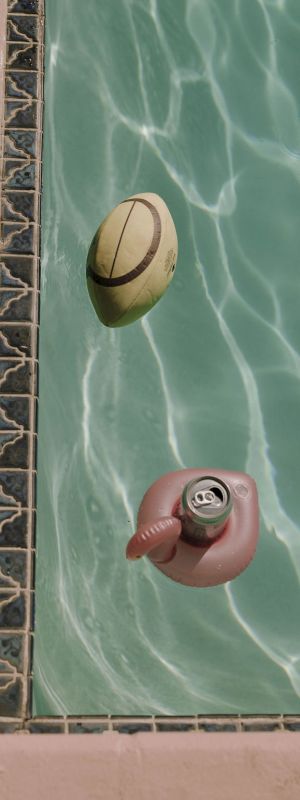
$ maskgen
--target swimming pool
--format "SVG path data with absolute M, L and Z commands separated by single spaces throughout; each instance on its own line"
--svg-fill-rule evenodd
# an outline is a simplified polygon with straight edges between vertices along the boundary
M 109 3 L 90 1 L 88 17 L 78 0 L 64 1 L 47 8 L 41 311 L 37 542 L 36 627 L 34 658 L 34 710 L 38 715 L 77 714 L 183 714 L 296 713 L 300 710 L 298 636 L 299 571 L 297 493 L 299 345 L 297 266 L 299 247 L 297 209 L 299 198 L 299 91 L 296 66 L 299 13 L 294 2 L 228 3 L 199 2 L 153 2 Z M 214 466 L 248 471 L 256 479 L 260 494 L 261 536 L 256 558 L 246 572 L 227 586 L 195 591 L 173 584 L 147 563 L 127 564 L 123 554 L 143 492 L 162 473 L 187 466 Z M 179 258 L 175 277 L 166 295 L 149 316 L 122 331 L 101 328 L 89 303 L 85 283 L 86 252 L 97 225 L 114 204 L 137 191 L 154 191 L 163 196 L 172 211 L 179 237 Z

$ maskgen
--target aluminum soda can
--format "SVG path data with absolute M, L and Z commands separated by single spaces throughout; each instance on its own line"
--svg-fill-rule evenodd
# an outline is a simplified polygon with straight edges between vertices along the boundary
M 195 546 L 204 546 L 213 542 L 223 531 L 232 508 L 232 500 L 229 488 L 223 480 L 209 475 L 198 479 L 194 479 L 185 486 L 183 491 L 179 508 L 177 513 L 181 520 L 182 524 L 182 529 L 181 538 Z

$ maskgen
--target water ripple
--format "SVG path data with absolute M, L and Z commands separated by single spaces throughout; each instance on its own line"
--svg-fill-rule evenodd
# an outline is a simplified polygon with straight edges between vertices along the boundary
M 90 1 L 88 17 L 79 0 L 54 0 L 47 14 L 45 145 L 42 258 L 40 424 L 38 491 L 37 626 L 36 630 L 34 700 L 37 714 L 154 713 L 168 714 L 268 712 L 295 713 L 300 710 L 300 662 L 298 622 L 300 563 L 298 492 L 298 424 L 300 361 L 298 254 L 300 249 L 298 215 L 300 179 L 298 49 L 300 14 L 293 0 L 228 0 L 226 6 L 213 0 L 179 0 L 174 11 L 173 0 Z M 148 561 L 131 566 L 124 559 L 125 544 L 134 529 L 138 504 L 149 483 L 167 470 L 200 464 L 247 470 L 256 478 L 260 492 L 261 536 L 257 556 L 250 568 L 230 585 L 195 592 L 167 581 Z M 150 315 L 127 329 L 110 331 L 99 325 L 88 301 L 84 276 L 86 250 L 99 221 L 124 195 L 149 189 L 162 195 L 172 210 L 179 235 L 179 263 L 170 289 Z

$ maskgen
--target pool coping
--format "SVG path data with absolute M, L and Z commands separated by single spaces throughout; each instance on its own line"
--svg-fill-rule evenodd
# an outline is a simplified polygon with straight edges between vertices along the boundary
M 33 623 L 35 482 L 37 407 L 37 374 L 41 169 L 43 89 L 43 0 L 1 0 L 0 12 L 1 24 L 1 85 L 5 90 L 2 94 L 1 157 L 1 196 L 0 313 L 0 535 L 0 718 L 3 730 L 7 720 L 8 730 L 12 719 L 22 722 L 28 717 L 30 705 L 30 679 Z
M 122 737 L 117 734 L 109 734 L 103 737 L 61 737 L 38 735 L 34 738 L 23 736 L 3 737 L 1 743 L 1 787 L 3 797 L 12 800 L 49 800 L 65 800 L 70 797 L 74 800 L 153 800 L 154 796 L 162 800 L 199 800 L 203 798 L 209 800 L 252 800 L 298 800 L 300 780 L 298 738 L 275 733 L 271 736 L 261 735 L 241 737 L 222 734 L 216 739 L 203 735 L 165 734 L 158 736 L 139 734 L 135 737 Z
M 172 716 L 108 716 L 32 717 L 31 706 L 32 672 L 32 652 L 34 632 L 35 487 L 36 477 L 36 464 L 38 368 L 39 273 L 40 267 L 40 213 L 43 101 L 44 29 L 44 0 L 0 0 L 0 169 L 2 196 L 1 208 L 0 305 L 0 435 L 2 442 L 0 458 L 0 733 L 73 734 L 124 734 L 175 733 L 179 736 L 204 733 L 218 734 L 218 747 L 221 735 L 273 732 L 284 736 L 286 732 L 300 732 L 300 716 L 263 714 Z M 1 89 L 5 84 L 5 94 Z

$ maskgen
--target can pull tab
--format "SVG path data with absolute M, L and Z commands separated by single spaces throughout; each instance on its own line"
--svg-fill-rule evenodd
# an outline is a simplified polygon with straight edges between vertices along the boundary
M 213 504 L 217 507 L 221 505 L 221 500 L 215 494 L 212 490 L 207 490 L 205 491 L 197 491 L 191 500 L 193 507 L 197 508 Z

